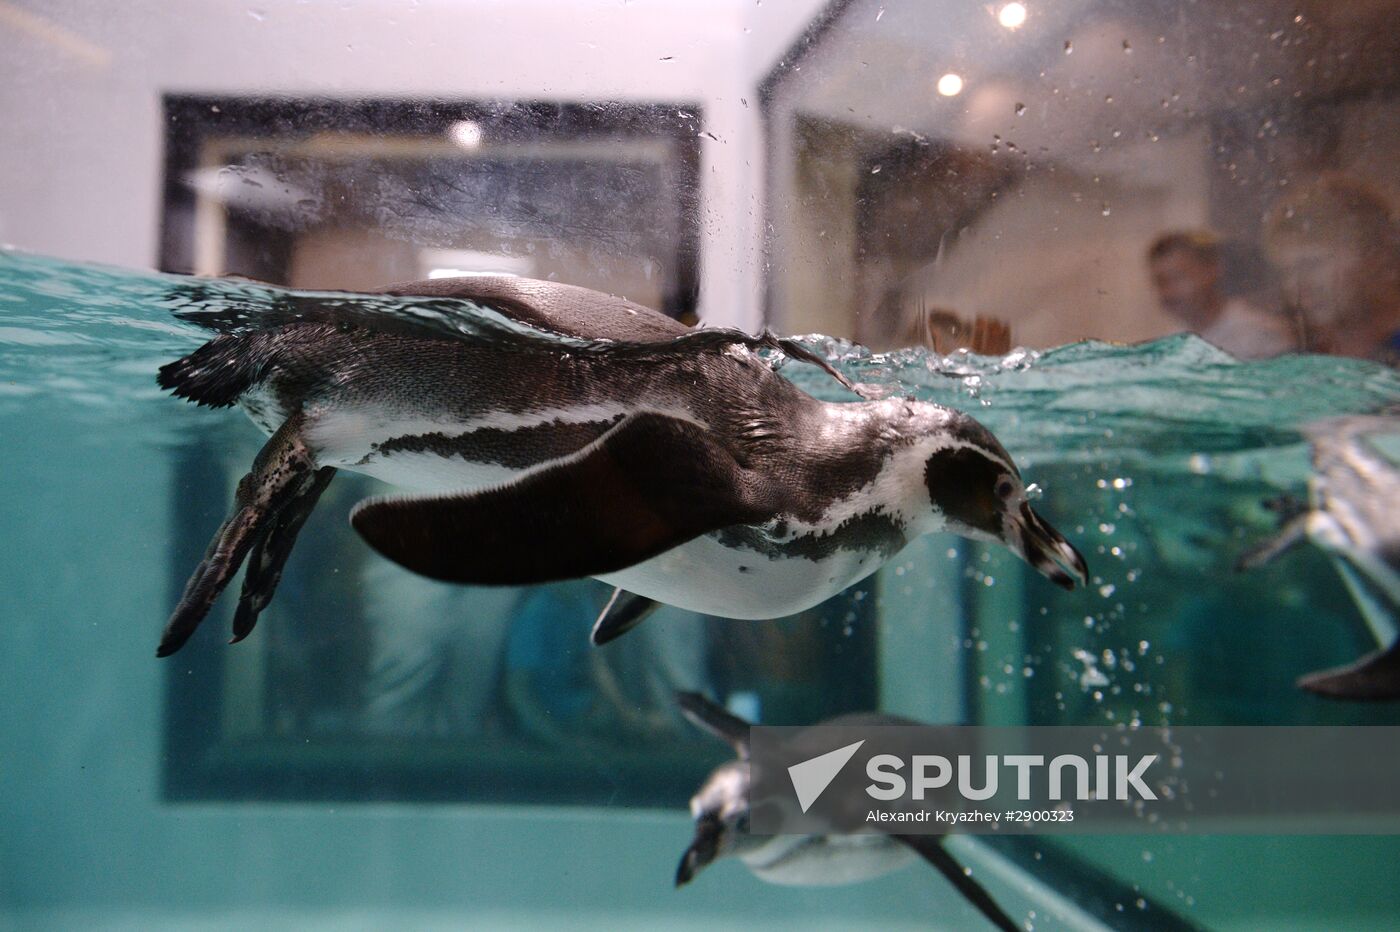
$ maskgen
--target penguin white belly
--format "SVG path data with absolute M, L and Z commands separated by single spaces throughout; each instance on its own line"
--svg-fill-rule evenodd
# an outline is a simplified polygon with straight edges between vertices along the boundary
M 912 850 L 885 835 L 863 834 L 824 836 L 777 836 L 760 848 L 742 853 L 738 856 L 758 878 L 770 883 L 793 886 L 830 886 L 863 882 L 904 867 L 914 861 L 916 856 Z
M 348 464 L 332 463 L 348 470 L 373 477 L 405 491 L 435 493 L 467 492 L 510 481 L 519 474 L 520 470 L 489 463 L 476 463 L 465 460 L 445 458 L 434 454 L 399 452 L 387 457 L 373 457 L 365 462 L 353 462 Z
M 510 416 L 494 415 L 471 421 L 411 419 L 371 408 L 337 409 L 315 412 L 306 430 L 307 441 L 316 451 L 318 463 L 370 476 L 408 491 L 438 493 L 469 492 L 512 480 L 528 470 L 456 455 L 398 449 L 388 453 L 380 446 L 397 438 L 431 436 L 445 438 L 467 438 L 476 430 L 505 430 L 538 426 L 542 424 L 593 424 L 618 415 L 616 409 L 595 406 Z
M 777 618 L 809 609 L 872 573 L 884 561 L 868 551 L 839 549 L 818 560 L 796 557 L 772 559 L 760 553 L 725 546 L 713 536 L 703 536 L 625 570 L 598 578 L 606 583 L 678 608 L 721 617 L 755 620 Z

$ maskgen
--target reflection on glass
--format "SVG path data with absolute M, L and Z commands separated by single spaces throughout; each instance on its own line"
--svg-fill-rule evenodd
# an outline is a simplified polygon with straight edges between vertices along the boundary
M 1400 32 L 1394 0 L 957 2 L 916 0 L 656 5 L 599 3 L 191 4 L 174 18 L 148 5 L 0 4 L 0 110 L 10 131 L 0 155 L 0 240 L 66 260 L 0 253 L 0 521 L 9 549 L 1 565 L 0 687 L 13 713 L 0 722 L 0 927 L 191 927 L 216 914 L 247 924 L 520 925 L 674 926 L 820 922 L 857 928 L 971 924 L 975 919 L 927 867 L 835 889 L 766 887 L 723 862 L 672 896 L 675 856 L 692 837 L 684 801 L 723 752 L 679 719 L 670 691 L 697 688 L 747 720 L 801 724 L 872 708 L 929 721 L 1049 725 L 1394 724 L 1400 705 L 1320 699 L 1296 681 L 1394 644 L 1392 495 L 1368 489 L 1324 435 L 1342 425 L 1392 423 L 1400 400 Z M 151 265 L 230 280 L 181 283 L 190 302 L 258 281 L 341 291 L 488 272 L 568 282 L 627 297 L 678 318 L 794 332 L 867 391 L 959 406 L 991 427 L 1043 493 L 1035 506 L 1086 550 L 1091 585 L 1065 594 L 993 548 L 930 537 L 817 610 L 765 624 L 668 612 L 601 651 L 587 641 L 607 588 L 586 582 L 490 591 L 429 584 L 375 558 L 345 529 L 345 511 L 377 487 L 340 479 L 311 520 L 266 618 L 248 642 L 227 649 L 211 631 L 173 664 L 156 665 L 148 645 L 257 445 L 254 428 L 158 396 L 154 367 L 193 348 L 169 282 L 131 269 Z M 1121 836 L 951 843 L 1002 905 L 1035 928 L 1382 928 L 1400 911 L 1395 836 L 1295 837 L 1283 822 L 1273 838 Z M 1389 428 L 1364 437 L 1369 477 L 1391 478 L 1399 449 Z M 851 400 L 828 377 L 789 359 L 781 373 L 828 400 Z

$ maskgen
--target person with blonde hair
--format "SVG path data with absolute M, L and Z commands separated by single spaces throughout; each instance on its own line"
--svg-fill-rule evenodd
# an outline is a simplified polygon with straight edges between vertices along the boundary
M 1302 323 L 1308 351 L 1385 361 L 1393 365 L 1400 360 L 1400 224 L 1389 201 L 1373 186 L 1350 176 L 1330 173 L 1292 192 L 1271 208 L 1264 221 L 1264 246 L 1283 279 L 1285 296 Z

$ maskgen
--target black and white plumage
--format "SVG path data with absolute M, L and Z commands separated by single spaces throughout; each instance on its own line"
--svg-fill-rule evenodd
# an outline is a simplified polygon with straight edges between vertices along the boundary
M 1328 419 L 1308 426 L 1304 433 L 1310 442 L 1313 473 L 1309 480 L 1309 503 L 1288 508 L 1281 531 L 1253 548 L 1238 561 L 1241 569 L 1266 564 L 1306 538 L 1329 554 L 1364 617 L 1381 640 L 1392 639 L 1400 614 L 1400 470 L 1367 439 L 1377 435 L 1400 435 L 1400 416 L 1368 415 Z M 1347 666 L 1308 674 L 1297 682 L 1301 688 L 1330 698 L 1360 700 L 1400 699 L 1400 639 L 1393 639 L 1389 645 Z
M 833 886 L 870 880 L 906 866 L 921 858 L 940 872 L 994 927 L 1011 932 L 1020 928 L 944 846 L 944 836 L 889 833 L 877 830 L 850 834 L 757 836 L 749 833 L 751 772 L 749 758 L 749 724 L 698 693 L 679 693 L 676 700 L 685 716 L 698 727 L 731 745 L 737 757 L 715 768 L 689 803 L 696 832 L 678 864 L 676 886 L 688 884 L 700 871 L 717 860 L 728 857 L 739 859 L 756 876 L 770 883 L 800 886 Z M 825 724 L 854 726 L 919 725 L 911 720 L 885 714 L 846 715 Z
M 294 317 L 223 334 L 160 371 L 159 384 L 192 401 L 217 406 L 239 404 L 271 438 L 240 488 L 234 513 L 221 528 L 168 624 L 159 652 L 163 657 L 184 643 L 247 555 L 255 555 L 235 640 L 246 634 L 271 594 L 298 528 L 336 469 L 367 473 L 415 494 L 366 500 L 351 514 L 353 527 L 381 554 L 429 578 L 471 584 L 522 584 L 594 576 L 644 598 L 718 616 L 762 620 L 805 610 L 873 572 L 912 539 L 935 529 L 1003 542 L 1056 582 L 1071 588 L 1086 577 L 1080 554 L 1030 509 L 1019 472 L 991 433 L 965 414 L 935 404 L 898 400 L 838 404 L 819 402 L 773 371 L 743 335 L 691 330 L 661 314 L 588 289 L 507 277 L 473 277 L 397 285 L 388 294 L 468 300 L 541 332 L 582 340 L 614 342 L 585 351 L 567 341 L 500 334 L 482 340 L 354 313 L 351 300 L 301 309 Z M 637 611 L 616 627 L 601 618 L 596 640 L 617 635 L 642 617 Z

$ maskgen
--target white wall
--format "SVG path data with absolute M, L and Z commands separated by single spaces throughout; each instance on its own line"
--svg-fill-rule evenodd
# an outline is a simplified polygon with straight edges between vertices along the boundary
M 302 95 L 694 102 L 704 107 L 706 127 L 719 141 L 702 140 L 702 316 L 714 324 L 758 325 L 763 152 L 756 83 L 821 5 L 820 0 L 632 0 L 480 0 L 252 2 L 197 0 L 176 4 L 139 0 L 116 4 L 59 0 L 48 3 L 0 3 L 0 242 L 66 258 L 150 268 L 157 256 L 162 162 L 161 94 L 169 92 Z

